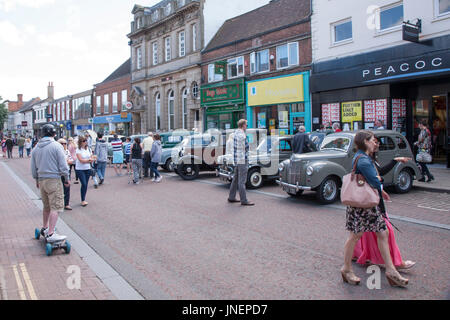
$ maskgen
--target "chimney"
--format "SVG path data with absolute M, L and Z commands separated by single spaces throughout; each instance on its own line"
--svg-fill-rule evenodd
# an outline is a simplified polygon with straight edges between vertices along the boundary
M 19 94 L 17 95 L 18 101 L 17 106 L 19 110 L 22 106 L 23 104 L 23 94 Z
M 48 98 L 52 100 L 54 99 L 54 90 L 53 83 L 51 82 L 49 82 L 48 87 Z

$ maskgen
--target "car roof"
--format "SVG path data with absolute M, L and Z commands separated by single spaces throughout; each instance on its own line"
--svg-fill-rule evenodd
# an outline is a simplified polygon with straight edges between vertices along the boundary
M 401 135 L 399 132 L 391 130 L 383 130 L 371 129 L 366 130 L 374 133 L 374 134 L 378 136 L 381 135 Z M 337 132 L 328 134 L 327 136 L 331 136 L 331 135 L 335 136 L 339 135 L 348 136 L 355 136 L 358 131 L 343 131 L 341 132 Z

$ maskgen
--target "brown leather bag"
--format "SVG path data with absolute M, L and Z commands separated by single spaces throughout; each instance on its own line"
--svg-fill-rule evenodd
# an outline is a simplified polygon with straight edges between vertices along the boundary
M 353 168 L 352 172 L 348 174 L 343 177 L 343 183 L 341 189 L 341 202 L 345 205 L 358 208 L 363 208 L 367 209 L 375 207 L 380 203 L 380 197 L 378 191 L 368 184 L 366 180 L 362 174 L 356 174 L 356 170 L 357 164 L 362 154 L 356 158 Z

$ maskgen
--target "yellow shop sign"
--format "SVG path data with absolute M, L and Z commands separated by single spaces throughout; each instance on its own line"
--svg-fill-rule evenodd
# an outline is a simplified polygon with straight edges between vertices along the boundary
M 283 77 L 260 81 L 248 82 L 247 87 L 248 106 L 254 106 L 276 104 L 292 103 L 304 101 L 303 80 L 303 75 L 296 75 L 292 76 Z
M 355 121 L 362 121 L 362 101 L 354 101 L 352 102 L 343 102 L 342 105 L 342 122 L 347 122 L 351 123 Z

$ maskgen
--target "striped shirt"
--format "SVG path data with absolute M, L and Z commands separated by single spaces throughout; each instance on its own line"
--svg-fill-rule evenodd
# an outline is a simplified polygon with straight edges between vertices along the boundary
M 131 142 L 129 143 L 125 143 L 124 148 L 126 156 L 127 155 L 131 154 L 131 150 L 132 144 Z
M 111 144 L 113 152 L 120 151 L 122 151 L 123 143 L 121 140 L 115 140 L 117 141 L 112 141 Z

